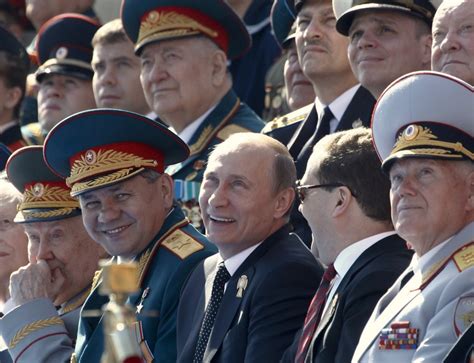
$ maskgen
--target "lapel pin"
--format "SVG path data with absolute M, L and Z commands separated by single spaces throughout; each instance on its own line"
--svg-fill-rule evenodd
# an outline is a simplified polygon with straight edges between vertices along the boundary
M 246 275 L 242 275 L 239 279 L 237 285 L 237 292 L 236 297 L 241 298 L 242 298 L 244 290 L 245 290 L 248 284 L 248 279 Z

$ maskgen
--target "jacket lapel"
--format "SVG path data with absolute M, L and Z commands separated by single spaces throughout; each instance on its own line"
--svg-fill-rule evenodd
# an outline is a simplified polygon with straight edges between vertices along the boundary
M 238 269 L 229 281 L 218 312 L 216 317 L 215 324 L 210 337 L 208 346 L 204 355 L 203 361 L 207 362 L 211 361 L 219 349 L 232 323 L 241 303 L 243 298 L 237 297 L 237 285 L 239 280 L 242 275 L 246 275 L 248 280 L 247 290 L 251 287 L 255 270 L 254 266 L 261 257 L 273 246 L 277 243 L 282 240 L 281 236 L 289 233 L 289 227 L 286 225 L 269 237 L 251 253 Z
M 364 88 L 365 87 L 360 86 L 354 95 L 351 101 L 347 107 L 335 131 L 349 130 L 355 128 L 362 126 L 370 127 L 370 121 L 373 108 L 375 104 L 375 100 L 371 93 Z
M 296 160 L 302 149 L 310 137 L 312 136 L 316 129 L 317 120 L 318 118 L 316 109 L 314 103 L 310 112 L 304 121 L 300 123 L 300 124 L 294 133 L 287 146 L 294 160 Z

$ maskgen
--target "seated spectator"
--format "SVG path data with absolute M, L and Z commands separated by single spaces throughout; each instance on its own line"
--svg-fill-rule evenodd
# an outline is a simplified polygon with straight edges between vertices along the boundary
M 453 75 L 474 86 L 474 31 L 472 30 L 474 26 L 474 0 L 447 0 L 442 2 L 434 17 L 432 32 L 433 39 L 432 52 L 432 70 L 438 71 Z
M 473 122 L 473 90 L 470 85 L 456 78 L 441 73 L 424 71 L 411 73 L 398 79 L 387 88 L 379 99 L 374 110 L 372 125 L 374 144 L 381 160 L 383 169 L 389 174 L 391 185 L 390 195 L 393 225 L 398 234 L 410 243 L 415 253 L 410 265 L 377 304 L 361 336 L 351 362 L 441 362 L 457 338 L 469 325 L 469 317 L 474 315 L 474 260 L 472 256 L 474 244 L 474 145 Z
M 140 81 L 140 60 L 134 53 L 134 45 L 127 36 L 124 30 L 120 19 L 116 19 L 100 27 L 92 39 L 93 53 L 91 65 L 94 72 L 93 81 L 93 87 L 95 100 L 98 107 L 116 108 L 130 111 L 146 115 L 154 119 L 156 115 L 150 115 L 150 109 L 146 101 Z
M 89 237 L 82 223 L 78 201 L 69 195 L 70 191 L 65 182 L 49 170 L 43 159 L 43 148 L 39 146 L 30 146 L 18 150 L 9 159 L 6 170 L 9 180 L 23 196 L 14 221 L 22 225 L 28 237 L 29 264 L 18 269 L 10 277 L 10 299 L 8 305 L 8 309 L 4 309 L 5 316 L 0 320 L 0 335 L 4 337 L 13 362 L 23 363 L 40 362 L 63 362 L 64 341 L 70 345 L 75 344 L 80 310 L 92 287 L 92 282 L 100 258 L 106 256 L 102 248 Z
M 352 130 L 339 132 L 326 136 L 315 145 L 303 178 L 297 189 L 301 203 L 299 209 L 310 225 L 313 235 L 312 250 L 328 268 L 322 283 L 308 311 L 303 329 L 298 333 L 292 347 L 285 353 L 284 362 L 349 362 L 365 325 L 379 299 L 409 264 L 412 254 L 406 247 L 406 242 L 395 234 L 390 218 L 389 181 L 381 169 L 381 164 L 373 147 L 369 128 L 359 128 Z
M 319 283 L 323 270 L 307 248 L 292 234 L 288 223 L 290 210 L 295 196 L 294 186 L 296 175 L 294 163 L 286 148 L 279 142 L 265 135 L 238 133 L 217 146 L 211 154 L 205 172 L 200 195 L 200 204 L 208 237 L 218 248 L 219 254 L 209 257 L 198 266 L 190 277 L 182 293 L 178 314 L 178 362 L 277 362 L 286 348 L 290 345 L 296 331 L 302 323 L 310 300 Z

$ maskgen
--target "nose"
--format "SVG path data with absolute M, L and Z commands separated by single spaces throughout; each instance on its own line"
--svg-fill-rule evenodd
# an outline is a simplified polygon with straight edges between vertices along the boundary
M 357 41 L 357 48 L 359 49 L 372 48 L 376 46 L 376 41 L 374 36 L 368 32 L 363 32 Z
M 209 192 L 208 204 L 214 209 L 220 208 L 226 206 L 228 203 L 228 199 L 226 194 L 225 187 L 220 185 L 220 186 Z
M 440 44 L 440 48 L 443 53 L 446 53 L 458 50 L 460 49 L 460 44 L 457 37 L 456 32 L 452 31 L 448 31 L 443 39 Z
M 164 80 L 168 77 L 168 74 L 164 65 L 159 59 L 155 59 L 153 63 L 153 66 L 146 70 L 143 70 L 145 77 L 149 82 L 154 83 L 159 83 Z
M 116 72 L 111 68 L 113 67 L 106 67 L 99 79 L 99 80 L 102 84 L 111 85 L 115 85 L 117 81 Z
M 45 239 L 41 240 L 38 246 L 36 251 L 32 251 L 37 253 L 32 254 L 36 256 L 36 260 L 50 260 L 54 258 L 54 255 L 50 245 Z
M 113 200 L 104 200 L 102 202 L 98 217 L 98 222 L 101 223 L 106 224 L 118 219 L 120 216 L 120 209 L 117 205 Z
M 399 183 L 395 190 L 396 192 L 400 197 L 405 196 L 412 196 L 416 194 L 416 182 L 414 177 L 410 176 L 405 176 Z
M 303 31 L 302 35 L 304 40 L 307 41 L 311 41 L 311 39 L 321 39 L 323 35 L 322 30 L 321 24 L 316 20 L 315 19 L 311 19 L 308 24 L 306 28 Z

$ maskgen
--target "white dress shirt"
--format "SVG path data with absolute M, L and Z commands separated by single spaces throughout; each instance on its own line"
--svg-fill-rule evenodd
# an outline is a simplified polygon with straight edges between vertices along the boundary
M 214 110 L 217 105 L 215 105 L 212 107 L 194 121 L 185 127 L 182 131 L 178 133 L 171 125 L 169 129 L 176 134 L 184 141 L 189 145 L 189 142 L 198 128 L 204 121 L 210 113 Z
M 330 132 L 333 133 L 336 129 L 339 123 L 349 104 L 352 100 L 355 94 L 359 88 L 361 84 L 357 84 L 344 92 L 334 100 L 328 105 L 324 105 L 316 96 L 315 104 L 316 110 L 318 115 L 322 115 L 326 106 L 328 106 L 332 113 L 333 113 L 334 117 L 330 122 Z
M 395 231 L 388 231 L 371 236 L 352 244 L 341 251 L 334 261 L 334 267 L 337 273 L 336 276 L 332 282 L 326 301 L 327 302 L 331 301 L 340 283 L 349 270 L 359 257 L 369 248 L 376 243 L 387 237 L 395 234 Z M 324 314 L 326 309 L 329 304 L 326 302 L 322 314 Z

